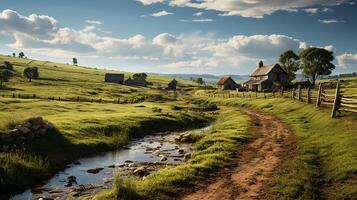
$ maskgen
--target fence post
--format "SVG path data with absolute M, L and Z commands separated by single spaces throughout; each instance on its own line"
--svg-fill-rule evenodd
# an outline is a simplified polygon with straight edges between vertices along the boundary
M 257 90 L 255 91 L 256 97 L 257 98 L 258 98 L 258 94 Z
M 80 97 L 78 95 L 77 97 L 77 102 L 81 101 L 80 100 Z
M 309 86 L 307 89 L 307 103 L 308 105 L 311 101 L 311 90 Z
M 243 91 L 243 99 L 245 97 L 245 93 Z
M 340 105 L 340 81 L 338 81 L 336 87 L 336 91 L 334 101 L 332 110 L 331 115 L 331 116 L 333 119 L 336 115 L 336 111 L 339 109 Z
M 293 88 L 292 91 L 292 98 L 295 99 L 295 88 Z
M 302 86 L 298 85 L 298 100 L 301 100 L 301 87 Z
M 316 103 L 316 107 L 320 107 L 321 103 L 321 98 L 322 88 L 322 84 L 320 83 L 318 88 L 317 99 Z

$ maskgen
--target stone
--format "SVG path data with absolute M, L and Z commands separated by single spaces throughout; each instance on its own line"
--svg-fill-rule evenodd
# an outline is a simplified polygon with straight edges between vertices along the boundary
M 165 156 L 161 156 L 160 161 L 160 162 L 167 161 L 167 157 Z
M 26 122 L 21 125 L 24 126 L 28 128 L 29 128 L 33 125 L 29 122 Z
M 183 149 L 179 149 L 178 152 L 179 154 L 183 154 L 185 151 Z
M 184 157 L 186 160 L 191 158 L 191 154 L 190 153 L 186 153 L 184 156 Z
M 33 125 L 31 128 L 31 130 L 35 131 L 41 128 L 43 126 L 41 125 Z
M 5 133 L 4 135 L 10 135 L 8 136 L 14 135 L 18 135 L 19 134 L 19 130 L 15 128 L 15 129 L 10 130 Z
M 31 123 L 33 125 L 39 125 L 44 123 L 43 118 L 39 116 L 34 116 L 36 117 L 29 118 L 27 121 Z
M 25 126 L 21 126 L 19 129 L 19 131 L 25 134 L 29 133 L 30 132 L 32 131 L 27 127 Z
M 147 175 L 147 171 L 145 166 L 140 166 L 142 167 L 139 167 L 134 170 L 134 174 L 139 176 L 143 176 Z
M 45 135 L 47 131 L 46 129 L 42 128 L 38 130 L 39 134 L 41 135 Z
M 87 173 L 97 174 L 98 173 L 104 169 L 105 168 L 102 168 L 98 167 L 100 168 L 89 169 L 88 168 Z

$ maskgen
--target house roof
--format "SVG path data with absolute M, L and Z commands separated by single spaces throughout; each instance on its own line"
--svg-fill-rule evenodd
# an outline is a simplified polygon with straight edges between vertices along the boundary
M 245 85 L 255 85 L 260 84 L 264 82 L 269 82 L 269 80 L 268 79 L 265 79 L 261 80 L 249 80 L 243 83 Z
M 217 85 L 224 85 L 228 80 L 232 80 L 234 83 L 234 80 L 230 77 L 222 77 L 217 83 Z
M 286 73 L 281 67 L 279 64 L 273 64 L 269 65 L 266 65 L 258 66 L 255 70 L 251 75 L 252 76 L 261 76 L 269 74 L 274 67 L 280 67 L 283 72 Z

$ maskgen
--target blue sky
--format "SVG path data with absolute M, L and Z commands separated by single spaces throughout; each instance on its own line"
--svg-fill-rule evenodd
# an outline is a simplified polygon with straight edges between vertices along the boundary
M 172 73 L 248 74 L 249 74 L 260 59 L 269 64 L 276 62 L 281 52 L 291 49 L 298 52 L 309 46 L 321 47 L 334 51 L 336 68 L 335 73 L 352 72 L 357 71 L 357 5 L 354 1 L 342 0 L 295 0 L 201 0 L 107 0 L 101 1 L 71 0 L 1 0 L 0 5 L 0 54 L 24 51 L 29 57 L 64 62 L 70 62 L 72 57 L 77 57 L 80 64 L 84 65 L 130 71 L 138 71 Z

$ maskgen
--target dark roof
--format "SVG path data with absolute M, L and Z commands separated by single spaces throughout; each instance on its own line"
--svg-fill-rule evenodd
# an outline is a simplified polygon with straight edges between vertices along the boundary
M 272 69 L 274 69 L 274 67 L 278 67 L 282 69 L 281 70 L 285 73 L 286 73 L 281 67 L 279 64 L 272 64 L 270 65 L 264 65 L 260 67 L 258 66 L 255 70 L 251 75 L 252 76 L 261 76 L 269 74 Z
M 124 74 L 112 73 L 107 73 L 106 72 L 105 77 L 111 77 L 120 78 L 124 78 Z
M 177 84 L 178 81 L 174 79 L 167 85 L 176 84 Z
M 233 81 L 235 84 L 235 81 L 230 77 L 222 77 L 217 83 L 217 85 L 223 85 L 229 80 Z
M 247 85 L 253 85 L 260 84 L 265 82 L 266 83 L 271 82 L 267 79 L 262 79 L 264 80 L 249 80 L 243 83 L 245 85 L 249 84 Z

